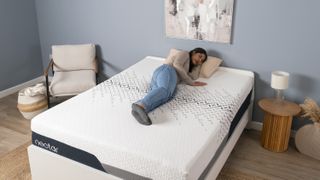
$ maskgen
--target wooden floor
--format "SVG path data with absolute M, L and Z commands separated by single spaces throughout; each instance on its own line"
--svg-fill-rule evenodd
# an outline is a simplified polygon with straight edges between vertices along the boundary
M 303 179 L 307 180 L 312 179 L 320 179 L 320 161 L 308 157 L 298 152 L 291 143 L 287 152 L 281 153 L 273 153 L 261 147 L 260 142 L 260 132 L 252 130 L 245 130 L 221 172 L 218 178 L 222 180 L 227 179 L 296 179 Z M 30 121 L 23 118 L 22 116 L 16 108 L 17 94 L 14 94 L 7 97 L 0 99 L 0 179 L 8 180 L 17 179 L 31 179 L 26 150 L 26 148 L 30 143 L 31 138 Z
M 1 99 L 0 100 L 0 157 L 5 154 L 18 147 L 26 142 L 31 139 L 30 120 L 27 120 L 23 118 L 23 117 L 18 111 L 16 107 L 17 99 L 17 94 L 13 94 Z

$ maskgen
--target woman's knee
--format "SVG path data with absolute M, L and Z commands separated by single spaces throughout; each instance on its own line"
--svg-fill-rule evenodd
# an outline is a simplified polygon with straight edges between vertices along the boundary
M 171 91 L 169 88 L 164 87 L 160 87 L 160 88 L 163 93 L 163 99 L 167 99 L 167 98 L 171 97 L 172 92 Z

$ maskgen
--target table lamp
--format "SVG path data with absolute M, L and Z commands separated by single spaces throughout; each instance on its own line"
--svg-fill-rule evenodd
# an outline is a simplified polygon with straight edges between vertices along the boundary
M 274 90 L 275 88 L 276 99 L 278 100 L 282 100 L 284 99 L 283 90 L 284 90 L 288 88 L 289 74 L 288 72 L 280 71 L 273 71 L 272 73 L 271 82 L 271 86 Z

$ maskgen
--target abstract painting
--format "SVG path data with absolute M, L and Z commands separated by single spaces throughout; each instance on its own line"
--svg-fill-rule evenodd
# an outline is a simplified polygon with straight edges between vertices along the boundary
M 178 38 L 193 39 L 210 41 L 226 43 L 230 43 L 233 11 L 233 4 L 234 0 L 165 0 L 165 24 L 166 36 L 171 37 Z

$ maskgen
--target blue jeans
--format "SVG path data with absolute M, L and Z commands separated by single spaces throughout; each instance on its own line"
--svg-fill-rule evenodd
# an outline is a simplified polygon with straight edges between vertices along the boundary
M 150 90 L 145 97 L 137 102 L 138 104 L 142 104 L 144 106 L 146 113 L 150 112 L 151 111 L 170 100 L 173 96 L 174 95 L 177 83 L 177 75 L 175 70 L 172 66 L 165 64 L 163 64 L 154 71 L 152 78 Z

